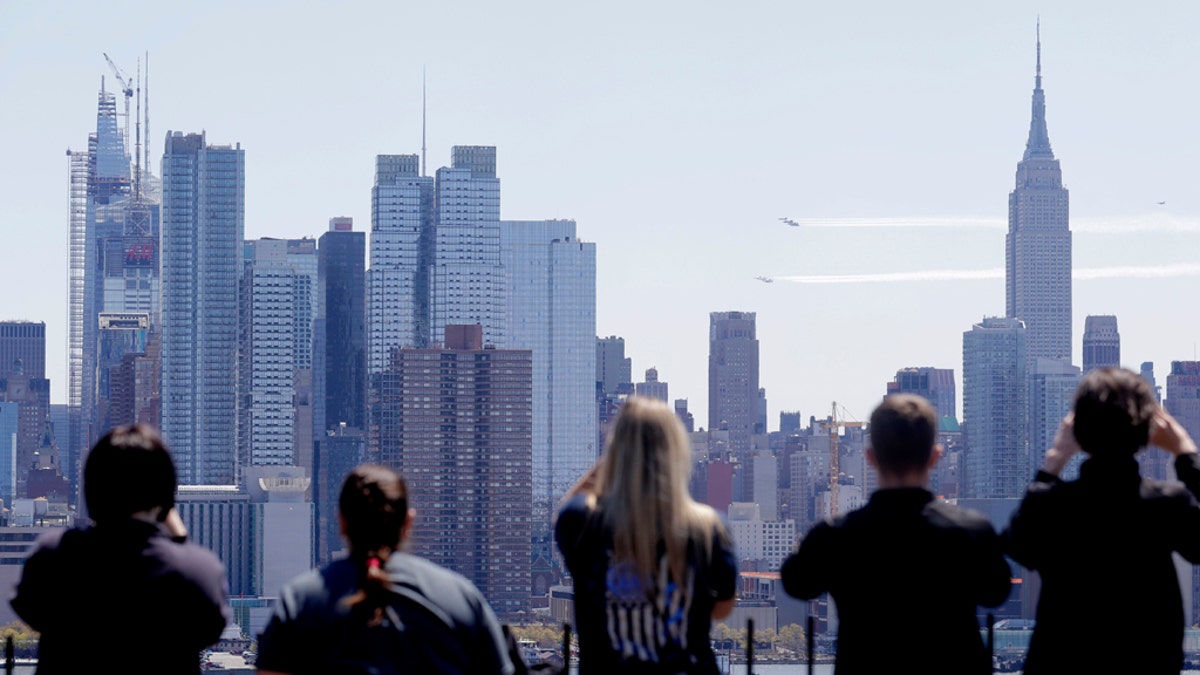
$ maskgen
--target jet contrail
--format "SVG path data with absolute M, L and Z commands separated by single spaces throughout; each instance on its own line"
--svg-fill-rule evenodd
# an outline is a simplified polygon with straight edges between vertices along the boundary
M 780 276 L 772 277 L 777 280 L 803 284 L 837 284 L 983 280 L 1004 279 L 1005 270 L 1001 268 L 974 270 L 931 270 L 908 272 L 820 275 Z M 1200 276 L 1200 263 L 1173 263 L 1164 265 L 1085 268 L 1074 269 L 1072 276 L 1076 280 L 1123 279 L 1149 279 Z
M 1125 266 L 1101 268 L 1083 268 L 1074 270 L 1072 277 L 1076 280 L 1117 279 L 1146 279 L 1169 278 L 1200 275 L 1200 263 L 1174 263 L 1154 266 Z
M 1000 268 L 979 270 L 930 270 L 926 271 L 860 274 L 776 276 L 775 280 L 806 284 L 836 284 L 923 281 L 979 280 L 986 279 L 1002 279 L 1005 271 Z
M 1007 222 L 1004 218 L 942 216 L 934 217 L 907 216 L 874 218 L 866 217 L 805 218 L 791 219 L 801 228 L 876 228 L 883 229 L 916 228 L 1001 229 L 1007 229 Z M 1152 214 L 1134 216 L 1093 218 L 1073 218 L 1069 224 L 1073 232 L 1099 233 L 1182 232 L 1200 232 L 1200 218 Z

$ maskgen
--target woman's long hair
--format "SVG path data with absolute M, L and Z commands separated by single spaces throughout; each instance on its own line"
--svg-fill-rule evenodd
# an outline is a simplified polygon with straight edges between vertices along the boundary
M 387 599 L 389 581 L 385 569 L 386 563 L 391 554 L 399 549 L 408 512 L 407 487 L 402 477 L 396 472 L 380 465 L 364 464 L 351 471 L 344 482 L 339 499 L 339 509 L 344 520 L 345 532 L 350 551 L 350 558 L 360 569 L 363 585 L 359 592 L 345 600 L 350 607 L 362 606 L 374 614 L 372 624 L 380 621 Z
M 636 396 L 628 399 L 617 414 L 596 482 L 593 505 L 597 507 L 613 535 L 615 560 L 630 562 L 644 580 L 656 578 L 659 542 L 665 545 L 670 573 L 678 584 L 686 579 L 688 541 L 696 542 L 707 557 L 718 520 L 712 509 L 691 499 L 689 492 L 691 465 L 690 442 L 680 422 L 666 404 L 656 399 Z

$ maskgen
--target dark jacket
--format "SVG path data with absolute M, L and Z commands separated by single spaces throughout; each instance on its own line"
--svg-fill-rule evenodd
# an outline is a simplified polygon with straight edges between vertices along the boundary
M 106 655 L 117 655 L 122 673 L 190 674 L 199 673 L 199 652 L 217 641 L 230 618 L 224 569 L 216 556 L 206 549 L 173 541 L 159 525 L 131 519 L 85 529 L 56 530 L 41 537 L 25 564 L 11 607 L 31 628 L 40 632 L 38 675 L 87 673 L 102 667 Z
M 464 577 L 417 556 L 399 552 L 389 556 L 384 566 L 391 583 L 391 594 L 381 620 L 374 621 L 374 612 L 365 613 L 347 603 L 362 587 L 362 571 L 348 559 L 337 560 L 323 568 L 303 574 L 285 585 L 275 605 L 274 614 L 260 638 L 257 665 L 259 669 L 297 675 L 384 675 L 406 673 L 505 675 L 514 672 L 497 618 L 477 588 Z
M 1181 670 L 1184 613 L 1172 552 L 1178 552 L 1191 563 L 1200 563 L 1200 508 L 1194 496 L 1200 496 L 1200 455 L 1178 456 L 1174 466 L 1183 485 L 1141 478 L 1135 458 L 1094 457 L 1084 462 L 1077 481 L 1066 482 L 1040 471 L 1003 536 L 1008 554 L 1018 563 L 1039 573 L 1041 582 L 1036 624 L 1026 662 L 1025 673 L 1100 672 L 1177 673 Z
M 828 591 L 836 604 L 838 623 L 837 675 L 895 672 L 956 675 L 991 672 L 976 616 L 977 606 L 999 606 L 1010 592 L 1010 570 L 1002 554 L 998 537 L 989 522 L 980 514 L 936 501 L 930 492 L 916 487 L 878 490 L 863 508 L 816 525 L 784 563 L 781 571 L 784 588 L 792 596 L 810 600 Z

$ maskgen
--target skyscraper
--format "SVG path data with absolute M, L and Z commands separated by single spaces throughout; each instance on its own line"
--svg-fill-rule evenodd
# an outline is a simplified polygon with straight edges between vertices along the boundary
M 354 232 L 351 218 L 331 218 L 329 231 L 321 236 L 318 243 L 317 319 L 314 325 L 313 391 L 313 463 L 314 497 L 317 521 L 317 557 L 320 562 L 328 561 L 333 551 L 340 549 L 336 512 L 341 482 L 348 471 L 365 459 L 365 436 L 367 424 L 366 282 L 365 232 Z
M 632 386 L 632 367 L 631 358 L 625 356 L 625 342 L 623 338 L 616 336 L 610 336 L 605 338 L 596 337 L 596 380 L 601 393 L 607 395 L 614 395 L 620 393 L 621 385 Z
M 500 221 L 500 263 L 506 271 L 506 288 L 502 296 L 506 306 L 504 349 L 528 350 L 532 353 L 534 535 L 539 549 L 536 554 L 551 560 L 549 529 L 554 506 L 595 460 L 597 455 L 595 399 L 596 245 L 578 240 L 574 220 L 547 220 L 543 221 Z
M 315 333 L 314 388 L 317 399 L 314 415 L 314 433 L 318 438 L 327 430 L 339 425 L 366 430 L 366 338 L 365 233 L 353 231 L 351 218 L 333 218 L 330 223 L 330 230 L 321 236 L 318 243 L 318 260 L 317 319 Z
M 1110 315 L 1090 315 L 1086 317 L 1083 339 L 1083 372 L 1088 372 L 1096 368 L 1120 366 L 1120 336 L 1118 330 L 1117 317 Z
M 158 190 L 146 167 L 131 168 L 129 116 L 127 111 L 124 129 L 119 128 L 115 94 L 105 91 L 102 79 L 98 105 L 96 132 L 89 136 L 87 152 L 70 152 L 71 218 L 68 403 L 79 406 L 82 427 L 65 436 L 63 445 L 75 456 L 107 431 L 97 414 L 100 406 L 98 380 L 107 377 L 99 372 L 99 318 L 100 313 L 148 314 L 152 333 L 160 329 L 160 215 Z
M 887 383 L 885 395 L 905 393 L 918 395 L 926 399 L 935 407 L 939 416 L 957 418 L 957 407 L 956 390 L 953 369 L 926 367 L 907 367 L 897 371 L 892 382 Z
M 1167 377 L 1165 406 L 1168 412 L 1182 424 L 1193 438 L 1200 438 L 1200 361 L 1171 361 L 1171 372 Z
M 709 390 L 709 431 L 726 429 L 729 433 L 729 451 L 738 458 L 747 457 L 751 447 L 751 440 L 759 419 L 759 345 L 756 335 L 756 315 L 752 312 L 729 311 L 710 313 Z
M 657 368 L 652 368 L 645 370 L 645 381 L 635 384 L 635 393 L 639 396 L 645 396 L 658 399 L 666 402 L 670 399 L 668 394 L 669 388 L 667 382 L 659 380 Z
M 1026 328 L 1019 319 L 987 317 L 963 334 L 963 426 L 966 442 L 964 487 L 962 496 L 970 498 L 1020 498 L 1030 478 L 1026 420 L 1027 412 Z
M 530 351 L 484 348 L 481 325 L 445 327 L 445 348 L 395 350 L 391 364 L 381 377 L 380 460 L 401 472 L 408 482 L 412 504 L 420 515 L 411 540 L 414 553 L 461 573 L 477 585 L 498 614 L 511 615 L 529 611 L 531 578 L 532 358 Z
M 45 334 L 46 324 L 42 322 L 18 321 L 0 321 L 0 374 L 11 371 L 17 358 L 21 360 L 24 372 L 32 378 L 45 378 L 45 355 L 46 349 Z
M 163 161 L 162 283 L 162 431 L 174 454 L 181 484 L 232 484 L 236 482 L 237 414 L 237 357 L 239 333 L 239 283 L 242 273 L 242 250 L 244 234 L 244 151 L 239 147 L 208 145 L 204 134 L 168 133 Z
M 1052 151 L 1047 130 L 1044 94 L 1041 81 L 1040 37 L 1037 44 L 1037 64 L 1030 130 L 1023 158 L 1017 165 L 1016 185 L 1009 197 L 1009 228 L 1006 237 L 1006 316 L 1023 320 L 1027 331 L 1027 358 L 1071 359 L 1072 283 L 1072 242 L 1069 227 L 1069 194 L 1062 184 L 1061 168 Z
M 418 155 L 381 155 L 376 158 L 375 182 L 372 192 L 372 217 L 370 245 L 370 268 L 368 272 L 368 327 L 369 373 L 376 376 L 388 366 L 392 349 L 401 348 L 426 347 L 429 340 L 429 273 L 433 255 L 433 178 L 420 176 L 420 163 Z
M 452 151 L 452 166 L 439 169 L 436 174 L 435 199 L 435 240 L 430 292 L 429 339 L 432 343 L 444 343 L 444 327 L 449 324 L 464 325 L 478 323 L 482 326 L 485 344 L 505 345 L 506 283 L 500 248 L 500 182 L 496 175 L 496 148 L 489 146 L 453 146 Z
M 1048 359 L 1040 358 L 1033 361 L 1033 369 L 1029 372 L 1028 413 L 1030 460 L 1031 468 L 1041 466 L 1047 449 L 1051 448 L 1058 429 L 1065 416 L 1071 411 L 1074 395 L 1081 379 L 1080 368 L 1063 359 Z M 1061 475 L 1066 481 L 1077 477 L 1078 466 L 1083 460 L 1083 456 L 1076 456 Z
M 297 383 L 303 379 L 299 374 L 310 372 L 316 265 L 316 242 L 312 240 L 259 239 L 245 242 L 241 292 L 238 412 L 239 466 L 303 466 L 311 469 L 310 458 L 296 457 Z M 311 420 L 303 426 L 311 448 Z

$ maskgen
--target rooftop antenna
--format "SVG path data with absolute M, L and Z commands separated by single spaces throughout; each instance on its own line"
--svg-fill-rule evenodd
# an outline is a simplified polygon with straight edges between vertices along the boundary
M 144 119 L 145 133 L 147 141 L 145 148 L 145 164 L 147 175 L 151 173 L 150 165 L 151 167 L 150 157 L 151 153 L 150 144 L 149 105 L 148 82 L 148 51 L 144 53 L 145 65 L 145 80 L 144 84 L 145 96 L 145 104 Z
M 426 149 L 426 70 L 423 64 L 422 77 L 422 156 L 421 177 L 427 176 Z
M 142 198 L 141 171 L 141 160 L 142 156 L 141 137 L 141 109 L 142 101 L 141 80 L 142 76 L 141 69 L 141 60 L 139 59 L 137 65 L 136 92 L 135 148 L 134 159 L 135 168 L 134 179 L 134 195 L 135 203 L 141 203 Z
M 1036 87 L 1040 89 L 1041 87 L 1041 57 L 1040 34 L 1040 15 L 1037 19 L 1036 28 Z

